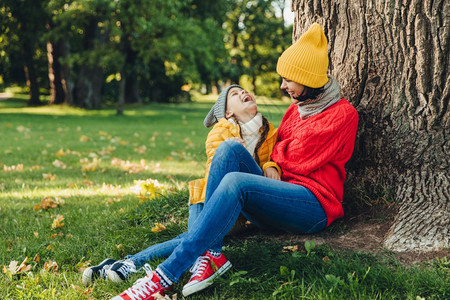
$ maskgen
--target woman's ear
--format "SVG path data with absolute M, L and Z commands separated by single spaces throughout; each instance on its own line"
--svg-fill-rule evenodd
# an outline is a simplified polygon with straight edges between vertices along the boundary
M 230 111 L 226 111 L 225 116 L 227 119 L 233 116 L 234 114 L 234 113 Z

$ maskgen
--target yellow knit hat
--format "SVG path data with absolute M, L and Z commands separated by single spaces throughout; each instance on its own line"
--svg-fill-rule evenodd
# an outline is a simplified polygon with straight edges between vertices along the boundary
M 298 83 L 308 87 L 315 88 L 323 87 L 328 82 L 327 71 L 329 62 L 327 48 L 327 40 L 322 28 L 319 24 L 315 23 L 310 26 L 310 27 L 300 38 L 297 42 L 292 45 L 282 53 L 278 60 L 277 67 L 277 73 L 287 79 Z

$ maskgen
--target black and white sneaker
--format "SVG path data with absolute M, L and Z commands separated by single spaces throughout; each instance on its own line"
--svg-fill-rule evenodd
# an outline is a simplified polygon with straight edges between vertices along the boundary
M 106 270 L 107 275 L 107 279 L 108 279 L 114 282 L 119 283 L 127 279 L 132 273 L 136 273 L 137 272 L 135 264 L 129 259 L 124 259 L 122 260 L 116 261 L 111 267 Z
M 106 279 L 106 270 L 110 268 L 116 261 L 117 260 L 110 259 L 106 259 L 103 261 L 98 265 L 90 267 L 84 270 L 82 277 L 82 281 L 85 286 L 89 285 L 90 283 L 99 278 Z

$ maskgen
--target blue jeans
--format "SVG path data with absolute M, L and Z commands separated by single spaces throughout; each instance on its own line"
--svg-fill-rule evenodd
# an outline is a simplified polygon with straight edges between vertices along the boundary
M 136 266 L 138 268 L 142 267 L 146 262 L 156 259 L 161 258 L 168 257 L 173 251 L 180 243 L 182 237 L 187 233 L 182 233 L 176 237 L 171 240 L 154 245 L 151 246 L 133 255 L 127 255 L 126 258 L 130 259 Z M 205 204 L 201 203 L 189 205 L 189 211 L 188 228 L 190 228 L 200 214 Z M 210 249 L 215 251 L 220 252 L 222 245 L 221 243 Z
M 261 170 L 247 150 L 240 143 L 233 141 L 225 141 L 219 146 L 212 161 L 207 186 L 205 202 L 203 209 L 196 221 L 181 238 L 180 243 L 163 263 L 158 266 L 170 280 L 176 283 L 183 274 L 195 261 L 198 257 L 213 246 L 222 243 L 224 237 L 232 227 L 241 213 L 254 224 L 263 228 L 279 229 L 284 231 L 296 233 L 313 233 L 324 229 L 327 223 L 327 219 L 323 209 L 315 196 L 306 187 L 264 177 Z

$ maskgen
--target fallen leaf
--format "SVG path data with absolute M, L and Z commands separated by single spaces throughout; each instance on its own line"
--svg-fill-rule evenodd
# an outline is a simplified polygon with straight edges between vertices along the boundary
M 51 181 L 52 181 L 56 180 L 57 176 L 56 174 L 47 173 L 43 173 L 42 175 L 44 179 Z
M 54 197 L 56 198 L 54 199 L 48 196 L 41 200 L 41 201 L 39 205 L 34 206 L 33 210 L 39 210 L 41 209 L 46 210 L 52 208 L 52 209 L 56 208 L 60 206 L 64 203 L 64 200 L 58 197 Z
M 102 161 L 101 159 L 97 159 L 95 156 L 92 161 L 93 162 L 88 161 L 90 160 L 86 158 L 79 161 L 82 163 L 82 170 L 83 172 L 90 171 L 92 171 L 91 172 L 96 170 L 98 166 Z
M 61 161 L 60 160 L 57 160 L 53 161 L 52 165 L 59 168 L 66 169 L 66 165 Z
M 287 246 L 283 247 L 282 253 L 283 252 L 287 252 L 285 253 L 292 252 L 298 252 L 299 248 L 298 245 L 294 245 L 296 246 Z
M 27 272 L 33 267 L 30 265 L 26 265 L 27 260 L 28 262 L 28 258 L 27 256 L 19 266 L 17 261 L 11 261 L 7 269 L 5 265 L 3 268 L 3 272 L 5 273 L 10 272 L 12 276 L 13 275 L 14 275 L 22 273 Z
M 92 139 L 84 135 L 82 135 L 79 139 L 80 142 L 87 142 L 91 140 Z
M 48 271 L 49 272 L 56 272 L 59 268 L 58 264 L 54 261 L 49 261 L 44 263 L 44 269 Z
M 96 184 L 92 181 L 88 180 L 83 180 L 83 183 L 88 186 L 92 186 Z
M 163 224 L 159 223 L 154 223 L 155 226 L 150 230 L 154 233 L 160 232 L 166 230 L 166 228 Z
M 4 165 L 3 168 L 4 171 L 6 172 L 23 171 L 23 164 L 19 164 L 15 165 L 9 166 Z
M 323 257 L 322 260 L 326 263 L 330 262 L 332 260 L 327 256 Z
M 34 262 L 39 263 L 40 259 L 39 253 L 38 255 L 37 253 L 33 259 Z
M 64 216 L 62 215 L 57 215 L 55 219 L 54 219 L 52 224 L 51 227 L 53 229 L 55 229 L 60 228 L 64 226 L 64 223 L 62 221 L 64 220 Z
M 55 156 L 60 157 L 62 157 L 66 155 L 66 154 L 62 148 L 56 153 L 55 152 Z
M 147 149 L 148 148 L 144 145 L 141 146 L 137 148 L 133 148 L 135 149 L 133 150 L 139 154 L 145 154 Z
M 176 294 L 173 295 L 171 299 L 171 297 L 167 295 L 163 296 L 159 293 L 154 293 L 156 294 L 150 295 L 156 300 L 176 300 L 177 298 L 176 299 Z

